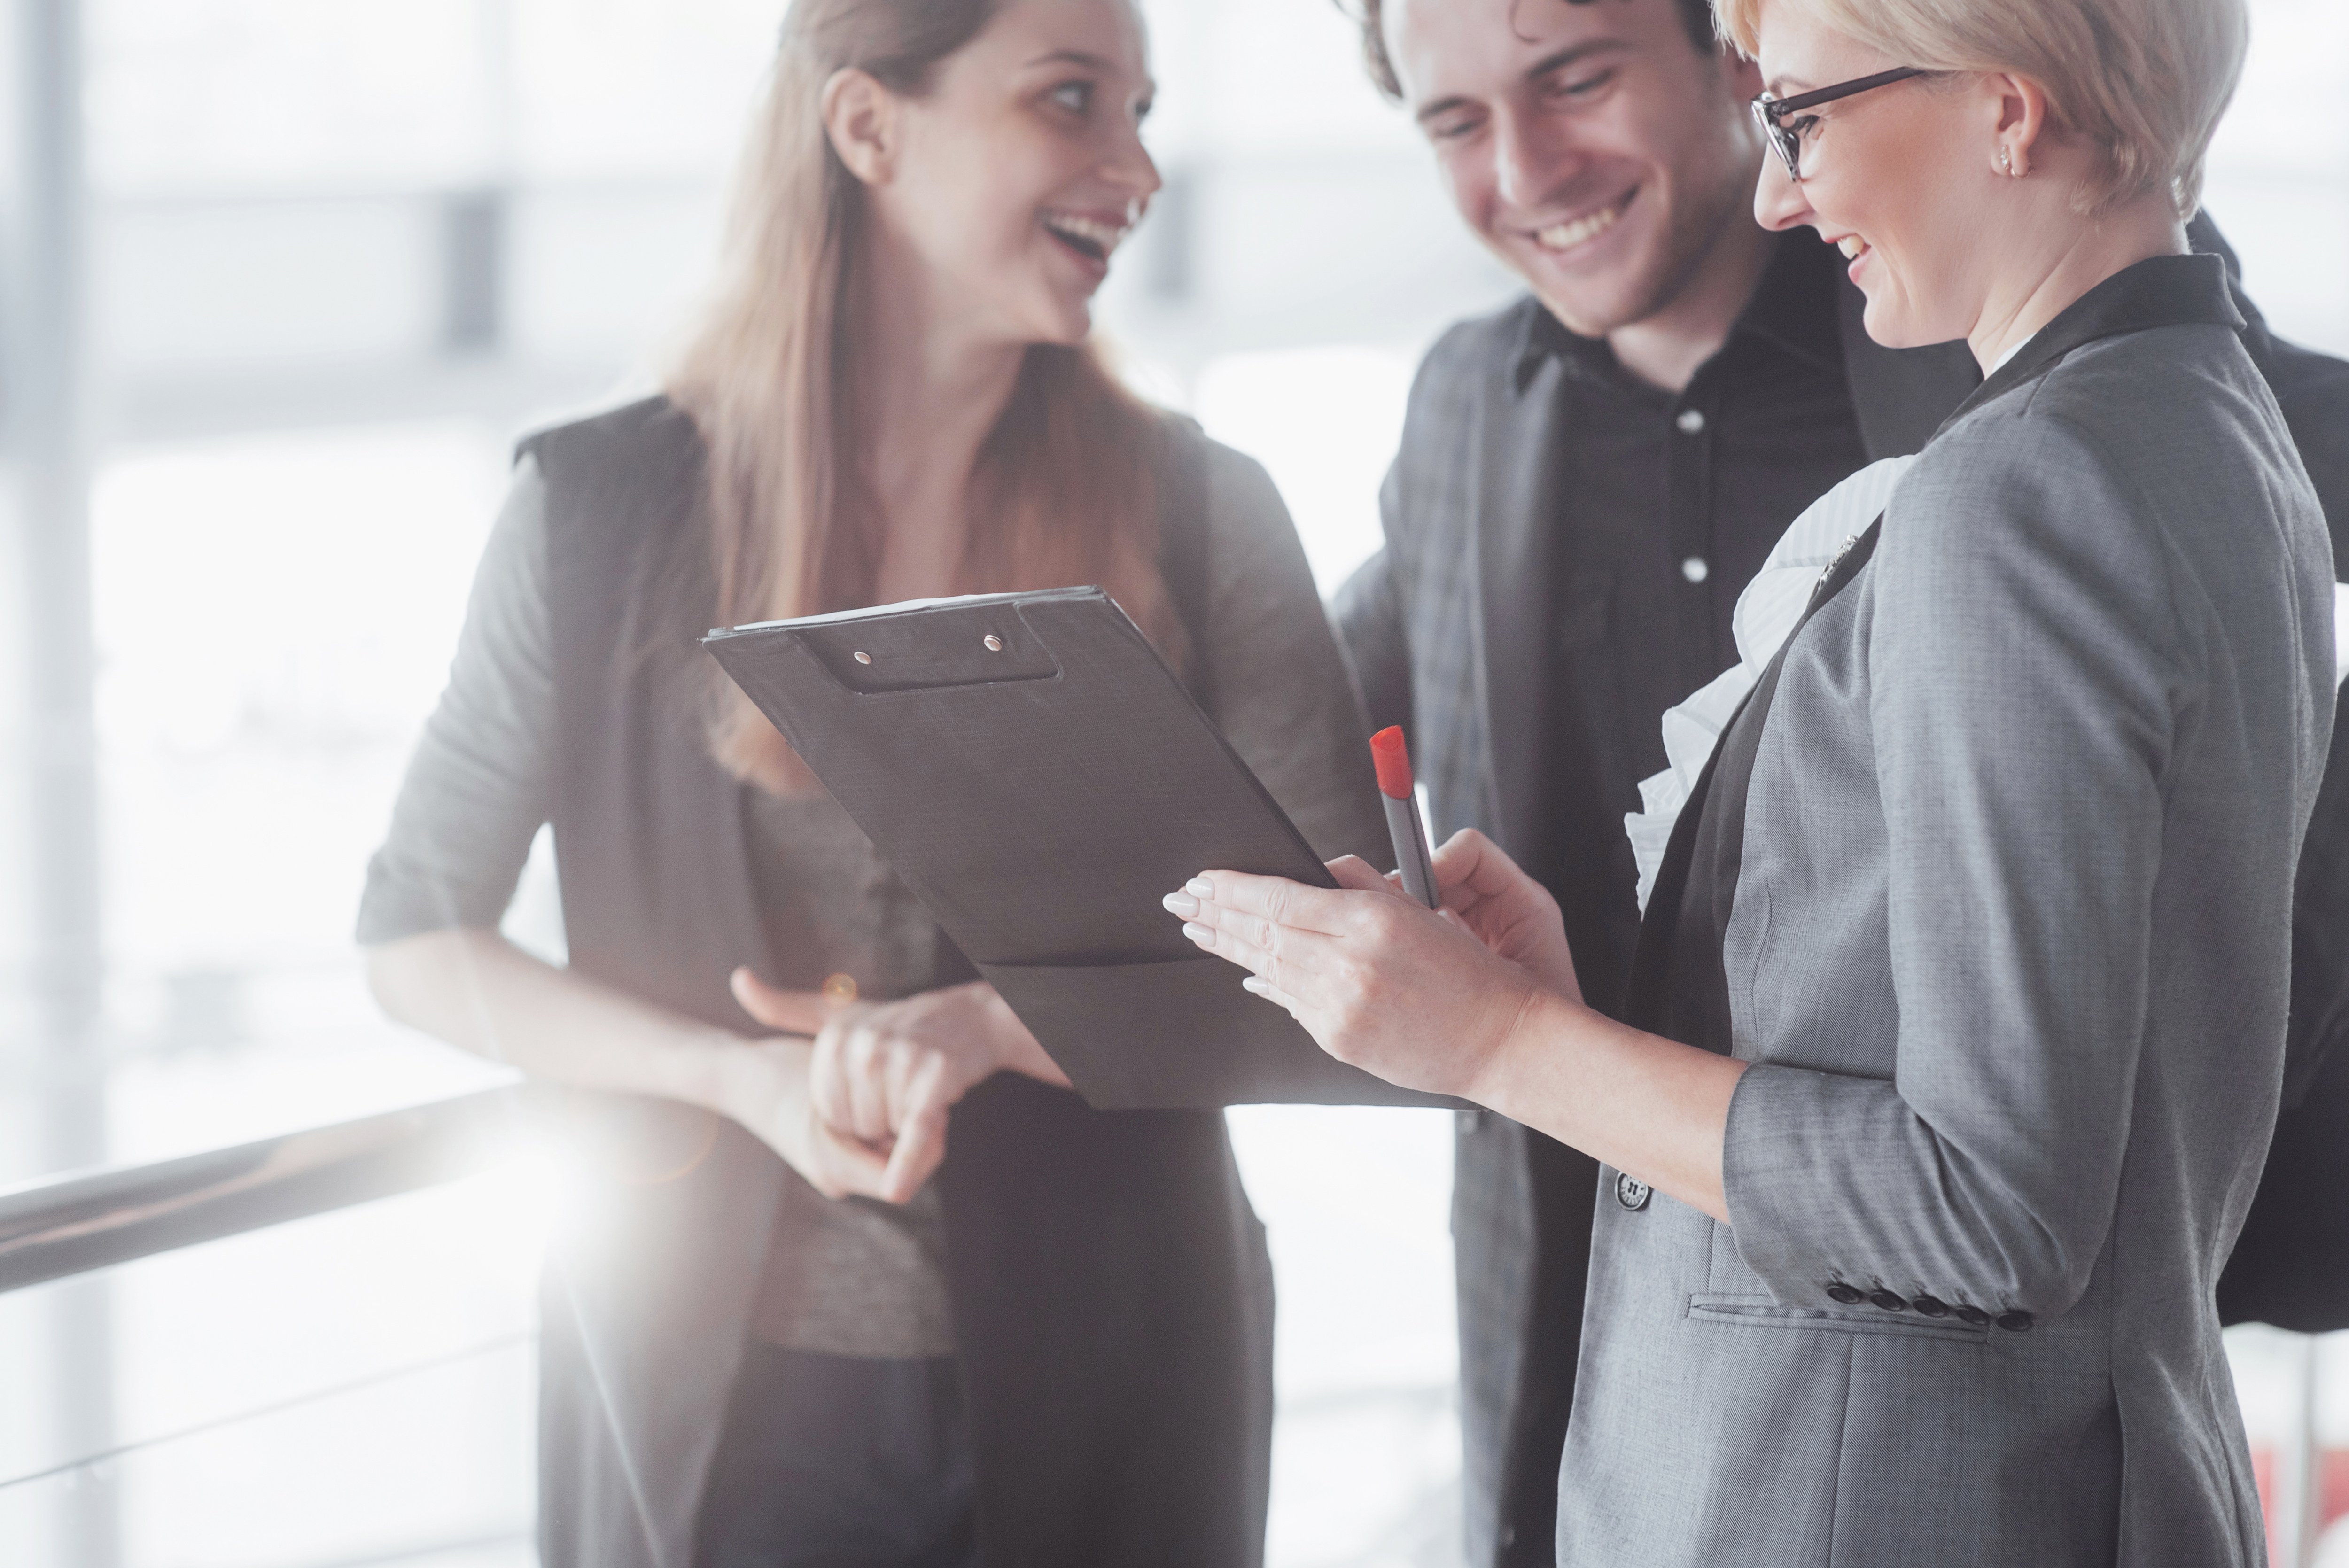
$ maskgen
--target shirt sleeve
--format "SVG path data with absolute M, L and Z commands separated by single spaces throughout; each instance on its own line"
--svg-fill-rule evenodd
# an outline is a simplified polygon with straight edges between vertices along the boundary
M 523 459 L 481 558 L 449 680 L 408 766 L 386 840 L 370 862 L 357 923 L 359 944 L 376 945 L 434 930 L 496 927 L 511 898 L 538 829 L 548 818 L 555 719 L 544 484 L 533 459 Z
M 1875 564 L 1865 696 L 1887 840 L 1886 912 L 1899 1040 L 1892 1080 L 1763 1063 L 1747 1070 L 1733 1095 L 1724 1149 L 1724 1186 L 1738 1252 L 1782 1300 L 1812 1299 L 1826 1280 L 1880 1281 L 1999 1310 L 2062 1313 L 2084 1292 L 2115 1213 L 2149 1007 L 2154 891 L 2164 843 L 2164 774 L 2175 747 L 2174 704 L 2198 662 L 2150 510 L 2096 443 L 2052 417 L 2002 426 L 1997 454 L 1973 448 L 1920 466 L 1893 504 Z
M 1208 668 L 1218 721 L 1233 746 L 1324 859 L 1355 853 L 1383 868 L 1392 858 L 1375 789 L 1365 728 L 1352 685 L 1289 515 L 1270 477 L 1257 461 L 1213 443 L 1208 459 L 1207 576 L 1210 589 L 1206 644 L 1195 651 Z

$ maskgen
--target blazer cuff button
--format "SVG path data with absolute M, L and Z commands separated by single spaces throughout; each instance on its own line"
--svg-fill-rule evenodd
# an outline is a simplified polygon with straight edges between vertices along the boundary
M 1930 1318 L 1939 1318 L 1948 1315 L 1951 1310 L 1947 1305 L 1930 1295 L 1920 1295 L 1913 1299 L 1911 1305 L 1920 1315 Z
M 1974 1327 L 1985 1326 L 1991 1322 L 1990 1315 L 1982 1309 L 1970 1305 L 1960 1305 L 1953 1309 L 1955 1315 L 1961 1321 Z
M 2025 1311 L 2016 1310 L 2002 1314 L 1994 1319 L 1998 1326 L 2003 1330 L 2015 1333 L 2027 1332 L 2033 1327 L 2035 1320 L 2033 1315 Z
M 1839 1282 L 1827 1285 L 1826 1293 L 1829 1298 L 1841 1305 L 1848 1306 L 1859 1305 L 1864 1299 L 1863 1293 L 1850 1284 Z
M 1869 1295 L 1868 1299 L 1872 1305 L 1882 1310 L 1896 1312 L 1906 1309 L 1908 1303 L 1899 1295 L 1886 1289 L 1878 1289 Z

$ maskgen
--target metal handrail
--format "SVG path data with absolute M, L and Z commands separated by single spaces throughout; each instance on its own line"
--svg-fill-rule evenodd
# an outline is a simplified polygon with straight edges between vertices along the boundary
M 514 1129 L 528 1086 L 514 1085 L 158 1163 L 50 1178 L 0 1191 L 0 1294 L 454 1181 L 487 1170 L 515 1152 Z M 2306 1342 L 2296 1367 L 2301 1405 L 2287 1449 L 2279 1455 L 2282 1565 L 2310 1563 L 2317 1529 L 2318 1447 L 2313 1418 L 2318 1382 L 2313 1340 Z M 1290 1407 L 1345 1403 L 1357 1395 L 1288 1402 Z M 464 1357 L 521 1341 L 513 1338 L 460 1353 Z M 1443 1391 L 1411 1389 L 1442 1400 Z M 47 1478 L 47 1470 L 11 1484 Z M 1365 1391 L 1388 1397 L 1403 1389 Z M 57 1467 L 59 1473 L 93 1460 Z
M 153 1164 L 44 1179 L 0 1192 L 0 1294 L 460 1179 L 489 1168 L 512 1153 L 523 1086 L 507 1087 Z
M 26 1473 L 0 1478 L 0 1493 L 73 1475 L 112 1461 L 322 1403 L 481 1359 L 499 1352 L 535 1345 L 538 1337 L 534 1330 L 501 1335 L 495 1338 L 422 1361 L 397 1366 L 252 1408 L 138 1439 Z

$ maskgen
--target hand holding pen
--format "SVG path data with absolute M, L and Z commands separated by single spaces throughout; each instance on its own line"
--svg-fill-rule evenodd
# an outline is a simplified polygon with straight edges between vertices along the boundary
M 1433 910 L 1441 904 L 1427 836 L 1417 807 L 1413 773 L 1403 730 L 1398 725 L 1379 731 L 1371 741 L 1377 780 L 1402 886 L 1414 901 Z

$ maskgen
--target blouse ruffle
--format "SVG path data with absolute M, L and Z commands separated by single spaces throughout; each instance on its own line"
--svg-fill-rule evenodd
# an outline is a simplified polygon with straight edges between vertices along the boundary
M 1639 870 L 1638 900 L 1644 913 L 1678 816 L 1730 720 L 1800 619 L 1816 583 L 1842 550 L 1883 512 L 1899 480 L 1917 459 L 1908 455 L 1879 460 L 1852 474 L 1806 510 L 1786 531 L 1739 598 L 1732 624 L 1740 662 L 1664 715 L 1661 722 L 1668 768 L 1640 784 L 1643 810 L 1624 819 Z
M 2335 583 L 2336 687 L 2349 682 L 2349 583 Z

